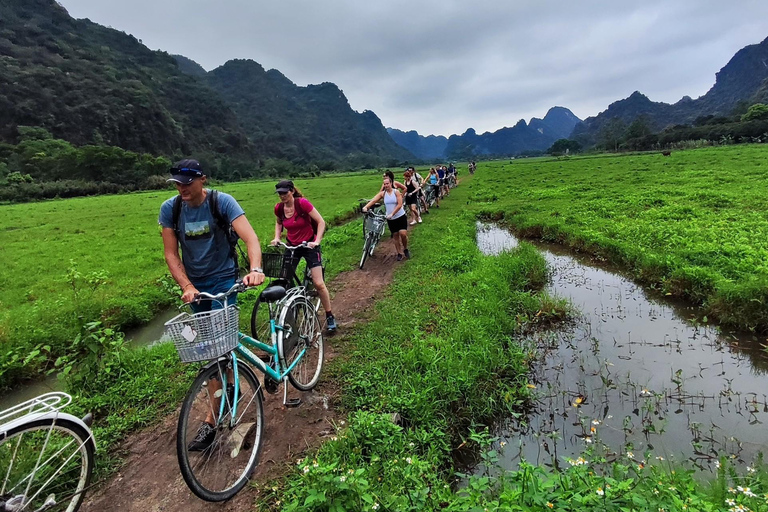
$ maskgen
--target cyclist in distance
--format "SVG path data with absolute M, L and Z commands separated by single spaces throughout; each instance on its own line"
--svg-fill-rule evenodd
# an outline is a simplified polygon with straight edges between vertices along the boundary
M 391 234 L 395 242 L 397 254 L 397 261 L 401 261 L 403 257 L 410 258 L 410 253 L 408 249 L 407 224 L 407 217 L 404 210 L 402 194 L 391 186 L 393 181 L 390 177 L 384 176 L 382 190 L 370 201 L 361 209 L 365 213 L 372 206 L 383 198 L 386 210 L 386 216 Z
M 436 166 L 436 170 L 439 180 L 439 192 L 438 196 L 442 198 L 443 196 L 447 195 L 446 188 L 447 190 L 446 183 L 447 185 L 446 178 L 446 171 L 444 166 Z
M 271 244 L 276 245 L 280 242 L 283 230 L 286 229 L 286 238 L 289 245 L 296 246 L 306 242 L 307 246 L 296 249 L 289 263 L 295 268 L 301 258 L 304 258 L 311 274 L 312 280 L 320 298 L 326 314 L 327 330 L 333 333 L 337 328 L 331 305 L 330 295 L 324 282 L 320 244 L 326 228 L 326 223 L 318 211 L 301 193 L 290 180 L 282 180 L 276 184 L 275 188 L 280 200 L 275 206 L 274 211 L 277 218 L 275 226 L 275 235 Z
M 423 213 L 429 213 L 429 206 L 426 200 L 426 180 L 411 166 L 406 170 L 410 170 L 413 174 L 413 178 L 417 181 L 415 182 L 419 185 L 419 189 L 417 193 L 417 199 L 421 202 Z
M 434 190 L 435 198 L 435 207 L 439 207 L 440 192 L 439 187 L 439 177 L 434 167 L 432 167 L 426 180 L 427 183 L 431 190 Z
M 404 175 L 404 179 L 406 186 L 405 202 L 411 212 L 411 216 L 412 220 L 409 225 L 414 225 L 422 222 L 421 216 L 419 214 L 417 208 L 418 194 L 421 189 L 420 185 L 415 178 L 413 172 L 407 169 Z
M 258 238 L 237 201 L 230 195 L 204 188 L 207 179 L 199 162 L 192 159 L 185 159 L 176 163 L 171 169 L 171 181 L 175 183 L 179 195 L 165 201 L 161 206 L 158 222 L 161 226 L 165 260 L 173 277 L 181 288 L 182 300 L 198 313 L 224 307 L 221 303 L 210 301 L 194 302 L 200 292 L 216 294 L 229 290 L 234 284 L 238 276 L 235 248 L 227 230 L 231 229 L 245 242 L 251 266 L 250 272 L 244 276 L 243 283 L 247 286 L 258 286 L 265 278 L 261 266 L 262 256 Z M 213 413 L 209 411 L 190 446 L 189 451 L 203 451 L 212 444 L 216 435 Z M 222 388 L 220 381 L 213 380 L 208 383 L 214 392 Z M 237 297 L 233 295 L 230 304 L 234 304 Z

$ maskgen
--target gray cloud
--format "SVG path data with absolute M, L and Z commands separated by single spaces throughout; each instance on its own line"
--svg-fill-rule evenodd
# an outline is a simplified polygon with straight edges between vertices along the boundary
M 233 58 L 250 58 L 268 68 L 276 68 L 299 85 L 329 81 L 338 84 L 356 110 L 374 110 L 385 125 L 427 134 L 463 133 L 470 126 L 481 132 L 514 125 L 520 118 L 542 117 L 551 106 L 566 106 L 581 118 L 594 115 L 638 89 L 654 101 L 676 102 L 684 95 L 701 96 L 713 85 L 716 72 L 741 48 L 768 38 L 768 1 L 741 0 L 735 4 L 710 0 L 582 1 L 546 0 L 537 2 L 430 0 L 363 2 L 351 0 L 265 2 L 257 0 L 134 0 L 130 2 L 106 2 L 102 0 L 60 0 L 70 13 L 131 33 L 152 48 L 185 55 L 210 70 Z

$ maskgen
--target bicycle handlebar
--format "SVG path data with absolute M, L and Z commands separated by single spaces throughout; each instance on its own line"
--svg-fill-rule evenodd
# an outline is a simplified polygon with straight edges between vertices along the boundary
M 288 250 L 295 250 L 299 248 L 304 248 L 308 247 L 308 242 L 303 242 L 300 244 L 296 246 L 290 246 L 281 241 L 279 241 L 275 246 L 279 245 L 283 247 Z
M 235 283 L 228 291 L 217 294 L 212 294 L 205 292 L 199 292 L 196 296 L 195 301 L 199 301 L 200 299 L 204 299 L 215 300 L 219 301 L 229 296 L 236 292 L 239 293 L 243 292 L 253 287 L 245 286 L 241 280 L 237 280 Z

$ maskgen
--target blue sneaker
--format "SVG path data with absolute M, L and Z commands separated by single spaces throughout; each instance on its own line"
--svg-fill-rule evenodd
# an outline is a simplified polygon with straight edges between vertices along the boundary
M 337 327 L 334 316 L 329 314 L 326 318 L 326 322 L 327 328 L 329 332 L 333 332 L 336 331 Z

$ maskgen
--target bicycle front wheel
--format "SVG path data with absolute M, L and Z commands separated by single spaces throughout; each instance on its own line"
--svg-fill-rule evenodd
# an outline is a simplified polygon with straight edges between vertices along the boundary
M 94 445 L 91 433 L 80 425 L 66 418 L 36 420 L 12 429 L 0 443 L 0 506 L 0 510 L 27 511 L 43 510 L 48 511 L 75 512 L 79 508 L 91 478 L 94 461 Z
M 368 257 L 372 251 L 371 244 L 371 239 L 370 234 L 367 234 L 365 240 L 362 254 L 359 266 L 360 269 L 363 269 L 364 264 Z
M 322 329 L 316 312 L 311 303 L 300 297 L 284 307 L 281 320 L 284 330 L 282 334 L 278 339 L 278 355 L 280 359 L 281 366 L 288 368 L 299 358 L 301 358 L 288 375 L 290 381 L 295 388 L 304 391 L 312 390 L 319 380 L 323 364 L 324 352 Z
M 260 451 L 264 424 L 262 394 L 258 380 L 249 366 L 243 363 L 238 364 L 238 398 L 235 406 L 235 387 L 233 373 L 228 360 L 221 360 L 200 372 L 188 392 L 181 409 L 177 430 L 177 454 L 181 473 L 190 490 L 201 499 L 212 502 L 229 500 L 245 486 L 257 464 Z M 223 415 L 219 406 L 224 399 Z M 222 389 L 224 380 L 227 384 L 226 392 Z M 234 412 L 236 421 L 231 422 Z

